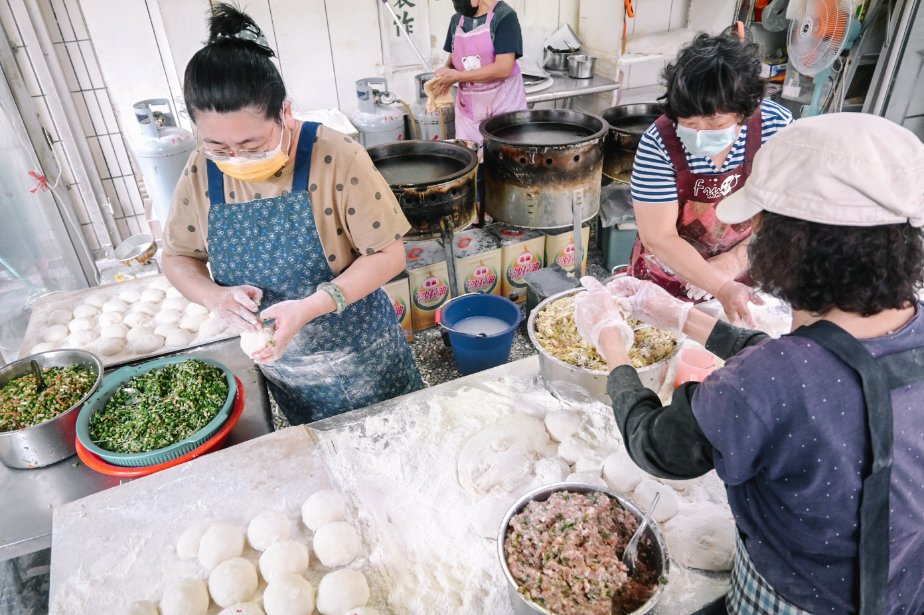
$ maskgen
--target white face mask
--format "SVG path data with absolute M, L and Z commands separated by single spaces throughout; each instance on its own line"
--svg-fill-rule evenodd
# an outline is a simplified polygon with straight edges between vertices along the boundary
M 715 130 L 698 130 L 677 124 L 676 133 L 686 148 L 695 156 L 710 157 L 720 153 L 733 144 L 737 137 L 737 125 L 733 124 L 727 128 Z

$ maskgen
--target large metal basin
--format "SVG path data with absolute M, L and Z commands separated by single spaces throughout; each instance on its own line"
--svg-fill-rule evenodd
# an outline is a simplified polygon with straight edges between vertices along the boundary
M 13 468 L 34 468 L 46 466 L 71 456 L 75 454 L 75 426 L 80 410 L 87 399 L 96 391 L 103 377 L 103 364 L 94 354 L 81 350 L 70 349 L 45 352 L 25 357 L 0 368 L 0 387 L 14 379 L 31 373 L 30 361 L 35 360 L 41 368 L 60 367 L 77 364 L 96 372 L 96 380 L 84 397 L 60 415 L 43 423 L 15 431 L 0 432 L 0 462 Z
M 562 491 L 585 494 L 595 492 L 604 493 L 618 502 L 621 507 L 631 513 L 641 522 L 644 513 L 632 501 L 611 491 L 583 483 L 565 482 L 542 486 L 520 497 L 507 512 L 500 526 L 497 542 L 498 555 L 507 584 L 511 605 L 516 615 L 553 615 L 546 609 L 525 598 L 521 593 L 507 566 L 504 550 L 504 544 L 511 519 L 533 501 L 545 501 L 554 493 Z M 670 560 L 666 543 L 657 524 L 653 520 L 644 532 L 653 545 L 656 565 L 660 570 L 661 581 L 645 604 L 633 611 L 631 615 L 641 615 L 651 612 L 661 599 L 669 576 Z
M 609 126 L 609 131 L 604 144 L 604 153 L 603 174 L 610 179 L 628 182 L 630 178 L 638 145 L 644 133 L 662 113 L 660 104 L 643 103 L 611 107 L 603 111 L 602 116 Z
M 584 291 L 580 288 L 567 290 L 549 297 L 537 305 L 530 314 L 527 326 L 529 339 L 538 352 L 540 371 L 544 382 L 549 391 L 558 397 L 567 396 L 566 391 L 573 391 L 577 386 L 587 390 L 592 397 L 608 405 L 613 404 L 607 392 L 608 373 L 604 371 L 595 371 L 568 364 L 550 355 L 542 346 L 536 338 L 536 317 L 548 305 L 562 298 Z M 660 391 L 666 380 L 672 359 L 676 356 L 682 346 L 679 339 L 678 344 L 671 355 L 654 364 L 636 370 L 643 385 L 656 392 Z

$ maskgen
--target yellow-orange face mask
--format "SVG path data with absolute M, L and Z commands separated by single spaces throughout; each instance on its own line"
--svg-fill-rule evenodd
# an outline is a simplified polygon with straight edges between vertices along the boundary
M 289 159 L 287 148 L 283 149 L 285 130 L 281 134 L 279 144 L 272 150 L 267 151 L 265 157 L 258 159 L 254 159 L 243 157 L 231 157 L 215 163 L 223 173 L 233 178 L 248 182 L 261 182 L 268 179 L 285 165 Z

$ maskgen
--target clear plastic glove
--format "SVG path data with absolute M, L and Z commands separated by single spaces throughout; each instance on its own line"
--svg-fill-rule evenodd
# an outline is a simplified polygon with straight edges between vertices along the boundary
M 723 308 L 730 323 L 737 326 L 757 327 L 748 304 L 763 305 L 764 301 L 753 288 L 733 280 L 729 280 L 718 292 L 716 296 Z
M 255 362 L 266 364 L 274 362 L 284 354 L 288 345 L 297 332 L 315 317 L 305 300 L 290 300 L 280 302 L 263 311 L 259 316 L 266 322 L 272 322 L 273 331 L 273 344 L 265 347 L 260 351 L 250 356 Z
M 600 282 L 588 275 L 580 279 L 586 291 L 575 295 L 575 322 L 579 332 L 585 340 L 592 344 L 603 356 L 603 351 L 600 344 L 600 335 L 605 329 L 612 328 L 618 331 L 627 352 L 634 342 L 634 334 L 610 293 Z
M 694 304 L 675 298 L 659 286 L 649 281 L 645 281 L 626 276 L 618 278 L 610 282 L 607 286 L 613 295 L 627 299 L 631 311 L 630 317 L 635 318 L 659 328 L 670 331 L 677 335 L 681 335 L 689 313 Z
M 248 285 L 241 285 L 232 287 L 222 287 L 213 297 L 206 301 L 204 305 L 228 324 L 235 331 L 259 330 L 262 325 L 256 314 L 263 294 L 261 289 Z

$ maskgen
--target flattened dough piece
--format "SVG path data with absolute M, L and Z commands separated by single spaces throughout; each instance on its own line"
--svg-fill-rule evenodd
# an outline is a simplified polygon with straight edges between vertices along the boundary
M 72 311 L 65 309 L 58 309 L 51 312 L 48 316 L 48 322 L 52 324 L 67 325 L 71 320 L 73 316 Z
M 659 523 L 664 522 L 674 517 L 679 512 L 679 501 L 676 493 L 673 489 L 654 480 L 650 479 L 644 479 L 636 488 L 634 492 L 634 500 L 643 511 L 649 508 L 653 500 L 656 493 L 660 493 L 661 495 L 658 505 L 652 515 L 655 520 Z

